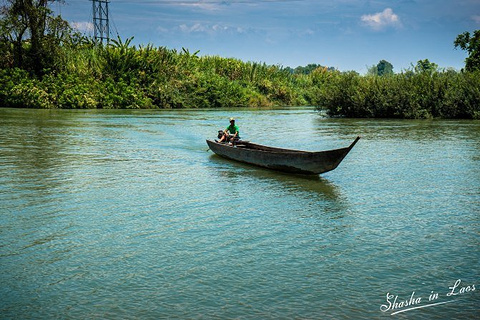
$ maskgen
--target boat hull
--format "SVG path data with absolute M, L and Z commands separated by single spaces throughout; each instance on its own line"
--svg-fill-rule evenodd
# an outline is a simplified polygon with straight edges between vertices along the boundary
M 225 158 L 242 162 L 284 172 L 302 174 L 321 174 L 335 169 L 350 151 L 360 138 L 358 136 L 353 143 L 348 147 L 339 149 L 315 152 L 276 148 L 264 146 L 248 142 L 241 142 L 234 146 L 216 142 L 211 140 L 207 140 L 208 147 L 216 154 Z

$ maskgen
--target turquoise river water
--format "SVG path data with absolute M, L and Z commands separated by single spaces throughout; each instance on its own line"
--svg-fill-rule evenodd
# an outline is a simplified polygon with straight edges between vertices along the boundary
M 308 107 L 272 110 L 114 111 L 88 111 L 0 109 L 0 319 L 480 319 L 480 121 L 439 121 L 328 119 Z M 215 138 L 217 130 L 226 127 L 230 116 L 236 117 L 243 138 L 268 145 L 307 150 L 323 150 L 348 146 L 358 134 L 362 138 L 336 170 L 316 177 L 290 175 L 225 160 L 207 151 L 206 138 Z

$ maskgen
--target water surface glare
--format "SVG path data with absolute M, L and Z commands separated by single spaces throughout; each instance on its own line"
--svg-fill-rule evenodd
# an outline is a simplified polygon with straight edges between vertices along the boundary
M 480 121 L 439 121 L 326 119 L 308 107 L 276 110 L 114 111 L 88 111 L 0 109 L 0 316 L 7 319 L 99 318 L 124 319 L 394 319 L 472 319 L 480 316 Z M 336 170 L 317 177 L 294 176 L 229 161 L 207 152 L 206 138 L 214 138 L 218 129 L 226 127 L 230 116 L 236 117 L 242 138 L 274 146 L 310 150 L 322 150 L 348 146 L 358 134 L 363 137 Z

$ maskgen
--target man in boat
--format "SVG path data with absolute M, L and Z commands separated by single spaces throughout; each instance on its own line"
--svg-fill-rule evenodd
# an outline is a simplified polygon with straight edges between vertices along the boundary
M 221 143 L 224 141 L 227 142 L 232 142 L 240 138 L 239 135 L 239 129 L 237 125 L 235 125 L 235 120 L 234 118 L 230 118 L 230 125 L 223 131 L 223 135 L 222 136 L 218 142 Z

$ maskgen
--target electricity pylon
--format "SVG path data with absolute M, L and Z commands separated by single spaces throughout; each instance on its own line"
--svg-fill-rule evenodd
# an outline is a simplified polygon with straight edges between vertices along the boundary
M 109 0 L 91 0 L 93 5 L 93 16 L 94 34 L 94 38 L 97 43 L 103 43 L 104 40 L 108 43 L 110 39 L 109 34 L 109 23 L 108 6 Z

